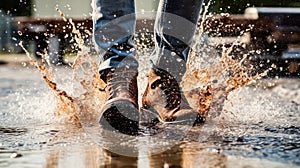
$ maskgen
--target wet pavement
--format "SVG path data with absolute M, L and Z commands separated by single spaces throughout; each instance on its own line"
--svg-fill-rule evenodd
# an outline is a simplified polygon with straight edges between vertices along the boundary
M 163 139 L 156 139 L 157 144 L 162 144 L 169 147 L 162 151 L 150 153 L 152 146 L 148 145 L 149 137 L 133 137 L 129 142 L 121 138 L 114 143 L 120 143 L 124 149 L 131 149 L 132 144 L 137 144 L 137 156 L 128 156 L 117 154 L 105 147 L 109 140 L 103 138 L 101 142 L 97 142 L 83 129 L 75 125 L 65 122 L 60 118 L 54 115 L 55 101 L 50 90 L 46 86 L 38 71 L 30 66 L 24 60 L 0 66 L 0 167 L 45 167 L 49 168 L 60 167 L 256 167 L 300 167 L 300 78 L 268 78 L 259 80 L 249 86 L 243 87 L 231 93 L 226 101 L 221 115 L 218 121 L 213 124 L 209 123 L 205 126 L 195 128 L 189 131 L 184 139 L 172 141 L 167 141 Z M 72 84 L 70 69 L 65 67 L 57 67 L 56 71 L 63 88 L 68 90 Z

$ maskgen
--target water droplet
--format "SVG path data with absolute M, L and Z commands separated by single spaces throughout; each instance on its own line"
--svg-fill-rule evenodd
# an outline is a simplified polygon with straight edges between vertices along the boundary
M 23 155 L 18 153 L 14 153 L 10 155 L 10 158 L 18 158 L 23 156 Z
M 261 54 L 261 50 L 256 50 L 257 55 L 258 54 Z
M 177 58 L 176 61 L 178 62 L 182 62 L 182 59 L 181 58 Z

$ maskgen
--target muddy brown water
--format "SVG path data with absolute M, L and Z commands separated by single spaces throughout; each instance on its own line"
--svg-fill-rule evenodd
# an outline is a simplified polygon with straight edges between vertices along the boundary
M 49 168 L 56 167 L 300 167 L 300 78 L 262 79 L 251 85 L 243 87 L 230 93 L 226 101 L 219 122 L 212 128 L 208 128 L 206 132 L 201 128 L 194 128 L 182 139 L 170 142 L 163 139 L 157 139 L 157 144 L 166 144 L 171 147 L 157 153 L 149 153 L 151 146 L 147 146 L 147 136 L 141 137 L 135 137 L 130 141 L 126 141 L 121 144 L 129 149 L 134 144 L 141 144 L 136 148 L 137 156 L 133 157 L 122 155 L 109 150 L 105 144 L 110 143 L 104 136 L 101 142 L 96 142 L 84 129 L 70 123 L 65 122 L 53 114 L 55 107 L 55 101 L 52 94 L 42 80 L 38 71 L 31 66 L 1 65 L 0 68 L 0 167 L 45 167 Z M 71 85 L 71 72 L 70 68 L 59 67 L 57 70 L 60 82 L 64 84 L 63 86 L 67 91 Z

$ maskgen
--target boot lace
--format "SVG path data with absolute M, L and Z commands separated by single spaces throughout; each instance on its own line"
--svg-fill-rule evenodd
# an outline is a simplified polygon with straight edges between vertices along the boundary
M 113 71 L 109 73 L 108 74 L 107 79 L 107 83 L 108 95 L 109 93 L 108 99 L 111 99 L 115 97 L 119 94 L 121 93 L 123 94 L 122 97 L 131 98 L 135 98 L 136 96 L 136 86 L 134 81 L 135 81 L 137 74 L 137 72 L 132 70 L 124 70 L 123 72 L 119 72 Z

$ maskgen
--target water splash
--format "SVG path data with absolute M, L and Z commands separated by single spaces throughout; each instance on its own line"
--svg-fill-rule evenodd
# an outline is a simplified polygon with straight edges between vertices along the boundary
M 44 58 L 43 61 L 39 62 L 33 58 L 33 57 L 25 48 L 22 43 L 20 41 L 19 45 L 26 53 L 26 54 L 29 59 L 30 63 L 38 69 L 47 85 L 51 90 L 55 98 L 56 104 L 57 109 L 55 113 L 57 116 L 66 115 L 69 121 L 73 122 L 77 122 L 79 121 L 77 116 L 75 113 L 74 99 L 65 91 L 58 88 L 54 75 L 53 69 L 52 69 L 49 61 L 44 61 L 45 60 L 47 60 L 48 54 L 42 54 L 43 58 Z
M 228 49 L 223 45 L 221 55 L 211 46 L 206 43 L 205 38 L 207 32 L 202 32 L 207 29 L 204 26 L 210 2 L 205 8 L 200 26 L 198 30 L 194 45 L 187 63 L 187 73 L 184 74 L 182 85 L 184 93 L 188 100 L 191 106 L 204 116 L 208 116 L 210 118 L 214 118 L 220 115 L 225 101 L 229 93 L 254 81 L 266 75 L 268 70 L 262 73 L 252 76 L 247 73 L 247 69 L 243 64 L 245 57 L 239 61 L 234 59 L 230 55 L 236 45 L 240 45 L 238 41 L 234 42 Z M 72 33 L 74 34 L 75 44 L 78 49 L 77 57 L 71 66 L 73 71 L 73 92 L 69 93 L 59 88 L 54 76 L 54 72 L 48 60 L 48 53 L 41 54 L 44 61 L 39 62 L 32 57 L 26 50 L 20 42 L 20 45 L 26 53 L 29 59 L 31 64 L 35 66 L 40 72 L 47 85 L 52 91 L 55 98 L 57 109 L 55 113 L 58 116 L 65 116 L 69 122 L 80 124 L 79 119 L 95 124 L 97 123 L 100 115 L 99 110 L 104 102 L 104 92 L 105 84 L 100 78 L 98 71 L 98 64 L 93 58 L 90 53 L 90 49 L 86 46 L 82 35 L 71 19 L 66 19 L 64 14 L 58 9 L 57 10 L 64 21 L 69 22 L 72 27 Z M 144 53 L 149 52 L 146 46 Z M 92 35 L 87 30 L 87 35 Z
M 90 55 L 89 52 L 89 48 L 84 45 L 83 36 L 72 21 L 72 19 L 67 20 L 62 12 L 58 8 L 57 10 L 64 21 L 69 22 L 72 27 L 72 33 L 76 34 L 74 36 L 78 49 L 78 53 L 72 66 L 73 74 L 73 93 L 68 93 L 64 90 L 60 89 L 54 76 L 54 72 L 49 61 L 49 57 L 47 52 L 43 53 L 39 53 L 43 58 L 41 62 L 37 61 L 24 47 L 21 41 L 19 44 L 26 54 L 29 59 L 30 63 L 38 69 L 47 85 L 51 90 L 55 98 L 56 103 L 56 107 L 55 116 L 62 116 L 69 122 L 80 125 L 79 116 L 83 116 L 86 118 L 100 109 L 101 105 L 103 101 L 103 92 L 105 85 L 103 81 L 100 78 L 98 71 L 98 65 Z M 97 118 L 93 116 L 88 118 Z
M 211 0 L 204 8 L 202 19 L 196 33 L 196 36 L 187 63 L 187 72 L 184 76 L 181 84 L 183 88 L 184 93 L 188 100 L 191 106 L 204 116 L 208 116 L 208 119 L 213 119 L 220 116 L 225 102 L 230 92 L 247 85 L 267 75 L 269 71 L 277 67 L 274 65 L 270 65 L 272 66 L 261 73 L 251 75 L 249 68 L 249 64 L 245 66 L 244 62 L 247 60 L 247 54 L 244 55 L 242 59 L 238 60 L 233 58 L 232 53 L 236 46 L 244 45 L 238 39 L 250 30 L 245 30 L 241 31 L 241 35 L 228 47 L 222 46 L 222 51 L 220 52 L 216 50 L 216 48 L 208 43 L 208 34 L 210 33 L 203 30 L 210 30 L 204 26 L 208 26 L 210 25 L 205 23 L 208 10 Z

